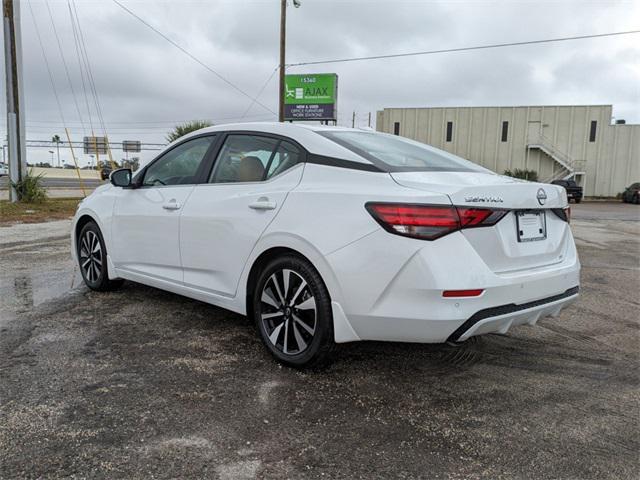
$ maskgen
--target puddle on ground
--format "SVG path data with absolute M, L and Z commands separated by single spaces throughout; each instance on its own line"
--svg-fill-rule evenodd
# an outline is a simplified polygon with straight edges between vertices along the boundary
M 75 269 L 71 260 L 62 264 L 48 265 L 44 262 L 40 265 L 36 261 L 30 264 L 22 255 L 17 266 L 15 256 L 11 254 L 11 260 L 7 262 L 5 257 L 0 264 L 0 328 L 20 314 L 29 311 L 34 307 L 46 302 L 62 296 L 71 290 L 80 286 L 82 281 L 79 271 Z

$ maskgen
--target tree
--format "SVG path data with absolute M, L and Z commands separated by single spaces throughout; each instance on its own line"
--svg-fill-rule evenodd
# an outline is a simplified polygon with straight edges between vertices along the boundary
M 515 170 L 505 170 L 503 174 L 515 178 L 522 179 L 535 182 L 538 181 L 538 175 L 535 170 L 521 169 L 516 168 Z
M 59 146 L 61 142 L 60 136 L 56 134 L 52 138 L 52 142 L 56 144 L 57 156 L 57 165 L 60 166 L 60 161 Z
M 168 142 L 172 142 L 185 135 L 194 131 L 207 127 L 214 125 L 208 121 L 204 120 L 194 120 L 175 126 L 172 131 L 167 134 L 166 139 Z

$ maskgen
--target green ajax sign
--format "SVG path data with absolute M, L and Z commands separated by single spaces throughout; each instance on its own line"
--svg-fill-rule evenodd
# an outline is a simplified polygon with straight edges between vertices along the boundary
M 285 120 L 336 120 L 337 83 L 337 74 L 298 74 L 285 76 Z

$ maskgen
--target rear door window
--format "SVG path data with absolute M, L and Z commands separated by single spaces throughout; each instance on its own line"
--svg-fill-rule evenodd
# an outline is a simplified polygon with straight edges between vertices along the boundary
M 243 134 L 229 134 L 226 139 L 217 158 L 208 183 L 240 183 L 264 181 L 274 177 L 294 166 L 302 161 L 302 151 L 292 143 L 285 140 L 257 135 Z
M 301 162 L 301 153 L 300 149 L 291 143 L 286 141 L 281 141 L 276 152 L 267 168 L 267 173 L 265 179 L 271 178 L 291 168 Z
M 208 183 L 222 183 L 253 182 L 262 181 L 265 177 L 269 163 L 274 155 L 279 142 L 277 139 L 255 135 L 241 134 L 232 134 L 227 136 L 214 165 L 210 178 Z

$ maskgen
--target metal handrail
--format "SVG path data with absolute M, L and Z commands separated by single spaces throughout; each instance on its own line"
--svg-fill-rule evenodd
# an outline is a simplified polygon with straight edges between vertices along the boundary
M 536 142 L 529 142 L 529 145 L 534 145 L 538 144 L 551 153 L 553 157 L 560 161 L 563 165 L 570 173 L 574 173 L 576 170 L 576 165 L 580 162 L 584 162 L 584 160 L 580 160 L 574 159 L 566 153 L 560 150 L 553 144 L 552 140 L 547 137 L 541 133 L 537 133 L 538 138 Z

